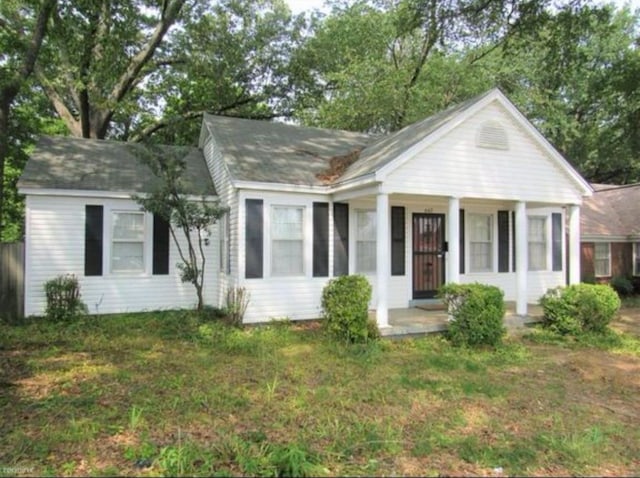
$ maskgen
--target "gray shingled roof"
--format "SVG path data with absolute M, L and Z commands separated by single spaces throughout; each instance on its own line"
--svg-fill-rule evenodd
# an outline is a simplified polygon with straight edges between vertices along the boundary
M 49 137 L 45 136 L 40 138 L 33 153 L 26 165 L 18 184 L 19 188 L 34 188 L 107 191 L 133 193 L 148 192 L 157 180 L 149 168 L 140 159 L 139 149 L 145 147 L 141 144 L 70 137 Z M 199 149 L 190 147 L 161 146 L 162 150 L 185 158 L 187 167 L 183 178 L 193 194 L 216 194 L 202 153 Z
M 629 185 L 613 185 L 593 184 L 594 192 L 593 196 L 585 199 L 581 212 L 581 231 L 583 235 L 600 236 L 636 236 L 640 235 L 640 189 L 640 183 Z
M 345 131 L 303 127 L 281 123 L 216 116 L 205 114 L 204 121 L 220 148 L 231 175 L 236 180 L 316 186 L 326 184 L 317 176 L 328 171 L 331 158 L 361 150 L 357 160 L 334 182 L 338 183 L 370 174 L 388 163 L 492 92 L 491 90 L 391 134 L 380 137 Z
M 362 148 L 373 138 L 366 134 L 345 131 L 306 127 L 282 123 L 217 116 L 205 114 L 203 120 L 220 148 L 233 180 L 316 186 L 325 184 L 316 176 L 326 172 L 332 157 L 345 155 Z

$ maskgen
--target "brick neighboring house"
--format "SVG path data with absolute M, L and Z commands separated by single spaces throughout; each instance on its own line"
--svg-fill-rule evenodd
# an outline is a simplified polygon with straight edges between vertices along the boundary
M 633 279 L 636 291 L 640 290 L 640 183 L 622 186 L 601 184 L 592 184 L 594 191 L 593 196 L 585 199 L 581 216 L 581 280 L 589 282 L 608 282 L 617 275 Z

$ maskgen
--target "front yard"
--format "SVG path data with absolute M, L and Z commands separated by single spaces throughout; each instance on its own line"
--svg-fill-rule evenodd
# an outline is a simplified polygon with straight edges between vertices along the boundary
M 624 309 L 618 324 L 626 329 L 599 340 L 573 342 L 538 332 L 510 338 L 498 351 L 454 349 L 439 336 L 384 341 L 369 346 L 347 347 L 331 343 L 314 324 L 277 324 L 240 331 L 215 324 L 199 324 L 187 311 L 90 318 L 73 324 L 32 323 L 21 326 L 0 325 L 0 475 L 413 475 L 637 475 L 640 471 L 640 341 L 638 337 L 639 309 Z

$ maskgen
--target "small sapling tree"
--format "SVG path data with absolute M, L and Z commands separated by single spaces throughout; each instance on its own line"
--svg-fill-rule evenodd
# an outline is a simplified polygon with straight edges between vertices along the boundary
M 181 281 L 191 283 L 195 288 L 197 296 L 197 310 L 202 310 L 204 304 L 203 295 L 203 287 L 206 258 L 204 247 L 208 240 L 209 230 L 226 212 L 226 208 L 222 208 L 218 202 L 209 200 L 204 192 L 199 198 L 185 180 L 186 163 L 185 159 L 188 149 L 175 147 L 167 148 L 147 144 L 136 146 L 136 156 L 149 167 L 158 180 L 147 195 L 134 195 L 133 199 L 145 210 L 167 221 L 171 237 L 178 251 L 181 261 L 177 265 L 181 272 Z M 178 239 L 176 231 L 181 231 L 186 239 L 182 244 Z

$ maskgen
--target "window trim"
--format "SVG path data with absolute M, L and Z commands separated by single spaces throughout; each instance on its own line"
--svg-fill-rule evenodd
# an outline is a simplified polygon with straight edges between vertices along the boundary
M 528 268 L 528 272 L 542 272 L 550 270 L 549 264 L 550 240 L 549 236 L 550 232 L 550 229 L 548 225 L 550 216 L 549 214 L 532 214 L 527 216 L 527 252 L 529 256 L 527 258 Z M 530 237 L 531 226 L 531 219 L 540 219 L 544 221 L 544 238 L 543 242 L 533 242 L 535 244 L 544 243 L 544 263 L 542 268 L 532 268 L 532 261 L 530 260 L 531 246 L 532 242 Z
M 269 272 L 269 277 L 281 279 L 282 278 L 303 277 L 307 277 L 308 273 L 307 254 L 307 243 L 309 242 L 307 236 L 307 216 L 308 208 L 306 204 L 285 204 L 273 202 L 269 206 L 268 223 L 265 225 L 268 231 L 268 237 L 267 241 L 268 253 L 264 255 L 269 258 L 268 270 Z M 274 250 L 273 244 L 274 240 L 273 227 L 274 222 L 272 217 L 276 208 L 296 209 L 301 211 L 301 222 L 300 227 L 301 237 L 300 241 L 302 246 L 301 249 L 301 269 L 300 273 L 292 274 L 275 274 L 273 268 L 274 262 L 273 258 Z
M 112 276 L 136 276 L 149 275 L 149 261 L 147 256 L 150 251 L 149 236 L 149 214 L 144 211 L 133 209 L 115 209 L 109 209 L 108 244 L 106 248 L 108 251 L 108 274 Z M 142 268 L 138 270 L 113 270 L 114 242 L 129 242 L 142 243 Z M 142 239 L 139 241 L 123 240 L 116 240 L 114 237 L 116 218 L 117 214 L 133 214 L 142 216 Z
M 469 211 L 465 219 L 468 254 L 468 274 L 474 274 L 492 273 L 496 271 L 495 263 L 496 255 L 495 251 L 496 243 L 496 236 L 495 231 L 496 223 L 493 212 Z M 474 268 L 472 246 L 475 243 L 489 244 L 489 268 L 479 270 Z M 476 241 L 472 240 L 473 225 L 474 217 L 481 217 L 489 219 L 489 232 L 490 236 L 489 241 Z
M 354 242 L 353 240 L 355 251 L 353 269 L 355 274 L 372 275 L 376 274 L 377 270 L 377 226 L 378 228 L 377 219 L 377 212 L 375 209 L 367 208 L 354 209 Z M 359 256 L 360 248 L 359 244 L 362 242 L 371 243 L 375 244 L 376 255 L 374 255 L 374 267 L 370 270 L 360 270 L 359 265 Z M 361 213 L 373 214 L 374 220 L 374 230 L 373 239 L 365 240 L 359 240 L 360 222 L 359 218 Z
M 594 275 L 596 278 L 607 277 L 611 277 L 612 265 L 611 242 L 594 242 L 594 253 L 593 255 Z M 604 274 L 598 274 L 596 264 L 596 260 L 603 260 L 604 258 L 598 259 L 597 255 L 597 251 L 598 245 L 607 245 L 607 273 L 603 275 Z

